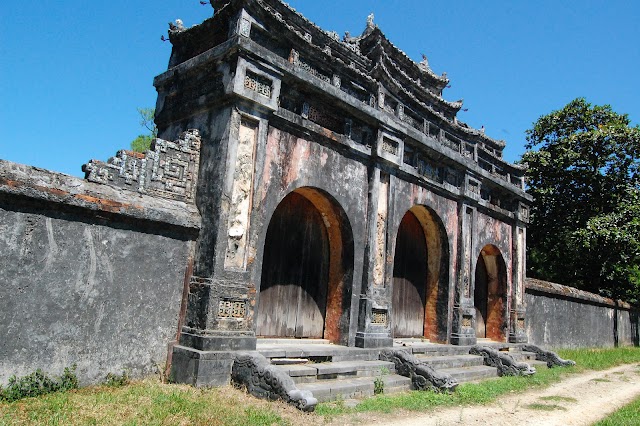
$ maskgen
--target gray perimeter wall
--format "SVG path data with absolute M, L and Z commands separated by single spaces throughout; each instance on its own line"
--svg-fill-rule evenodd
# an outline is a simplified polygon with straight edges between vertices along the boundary
M 616 304 L 613 300 L 562 285 L 527 278 L 526 283 L 526 325 L 529 342 L 547 348 L 606 347 L 613 347 L 617 338 L 620 346 L 639 345 L 639 310 L 621 302 Z
M 120 373 L 126 369 L 133 377 L 145 375 L 165 366 L 169 345 L 176 337 L 179 322 L 185 274 L 197 229 L 197 216 L 189 206 L 169 200 L 158 200 L 132 192 L 94 184 L 76 178 L 0 161 L 0 383 L 4 384 L 11 375 L 26 375 L 39 368 L 52 374 L 60 374 L 65 367 L 77 364 L 77 374 L 83 384 L 101 382 L 109 372 Z

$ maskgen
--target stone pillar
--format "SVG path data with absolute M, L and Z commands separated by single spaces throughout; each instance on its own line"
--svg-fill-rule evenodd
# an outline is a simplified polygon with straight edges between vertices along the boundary
M 390 307 L 391 299 L 389 289 L 386 284 L 387 278 L 387 224 L 389 204 L 390 176 L 377 168 L 371 168 L 369 174 L 369 194 L 367 247 L 366 245 L 362 290 L 360 299 L 358 329 L 356 336 L 356 346 L 365 348 L 378 347 L 392 347 L 390 316 Z
M 256 338 L 254 328 L 254 310 L 256 299 L 255 283 L 251 280 L 251 271 L 247 264 L 251 249 L 249 243 L 253 180 L 256 146 L 264 120 L 233 110 L 223 133 L 228 129 L 228 138 L 222 139 L 225 167 L 219 171 L 219 184 L 210 190 L 222 192 L 221 203 L 212 213 L 217 216 L 202 233 L 200 243 L 201 256 L 214 256 L 204 263 L 212 262 L 212 267 L 196 264 L 194 275 L 190 279 L 185 320 L 180 334 L 179 343 L 173 350 L 172 363 L 172 375 L 176 381 L 201 386 L 215 386 L 228 384 L 233 360 L 229 352 L 256 350 Z M 200 195 L 204 204 L 216 196 L 203 188 Z M 210 175 L 202 175 L 201 179 L 211 179 Z
M 476 343 L 475 324 L 475 310 L 473 294 L 473 254 L 476 252 L 474 239 L 476 232 L 475 221 L 476 209 L 464 203 L 459 203 L 459 242 L 458 265 L 452 328 L 451 343 L 458 345 L 472 345 Z
M 525 322 L 526 310 L 524 298 L 524 284 L 526 273 L 526 230 L 522 221 L 518 221 L 513 228 L 512 245 L 512 286 L 513 292 L 511 304 L 509 331 L 509 342 L 516 343 L 525 343 L 529 340 L 526 334 Z M 520 219 L 524 219 L 528 210 L 525 206 L 523 211 L 522 205 L 519 212 Z

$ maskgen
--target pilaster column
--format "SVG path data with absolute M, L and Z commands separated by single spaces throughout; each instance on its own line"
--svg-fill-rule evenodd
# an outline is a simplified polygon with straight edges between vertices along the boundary
M 524 282 L 526 274 L 526 230 L 522 224 L 518 224 L 513 227 L 512 274 L 512 288 L 513 290 L 510 316 L 509 333 L 509 342 L 516 343 L 525 343 L 529 340 L 526 334 L 525 322 L 526 310 L 524 298 Z
M 464 203 L 459 203 L 459 242 L 458 265 L 452 327 L 451 343 L 458 345 L 472 345 L 476 343 L 475 322 L 475 310 L 473 294 L 473 256 L 475 244 L 474 239 L 476 232 L 475 221 L 476 209 Z
M 356 346 L 363 347 L 392 347 L 392 339 L 390 325 L 390 309 L 391 299 L 386 277 L 387 269 L 387 223 L 389 207 L 390 176 L 376 167 L 370 169 L 369 176 L 369 199 L 366 256 L 364 267 L 362 290 L 360 300 L 358 330 L 356 337 Z

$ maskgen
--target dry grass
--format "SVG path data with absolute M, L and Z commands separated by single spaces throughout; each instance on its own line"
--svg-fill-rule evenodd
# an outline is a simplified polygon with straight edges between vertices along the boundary
M 477 405 L 486 404 L 507 393 L 519 392 L 536 387 L 544 387 L 561 380 L 565 376 L 591 369 L 602 369 L 625 363 L 630 364 L 640 362 L 640 348 L 620 348 L 620 349 L 561 351 L 561 356 L 576 359 L 578 366 L 567 368 L 541 369 L 536 375 L 528 377 L 508 377 L 471 384 L 462 384 L 454 394 L 439 394 L 428 392 L 408 392 L 395 395 L 382 395 L 362 401 L 355 407 L 340 402 L 320 404 L 315 414 L 301 413 L 296 409 L 281 402 L 270 402 L 254 398 L 235 388 L 197 389 L 189 386 L 161 384 L 156 377 L 119 387 L 99 386 L 29 398 L 10 403 L 0 402 L 0 425 L 235 425 L 300 425 L 311 426 L 328 424 L 368 424 L 382 413 L 424 412 L 442 407 Z M 548 404 L 533 409 L 560 409 L 550 402 L 572 402 L 549 397 Z
M 321 419 L 301 412 L 283 403 L 258 400 L 237 389 L 230 387 L 211 389 L 198 389 L 184 385 L 169 385 L 159 383 L 157 379 L 148 379 L 118 388 L 104 386 L 90 387 L 63 393 L 55 393 L 36 398 L 28 398 L 11 403 L 0 403 L 0 425 L 169 425 L 278 425 L 319 424 Z

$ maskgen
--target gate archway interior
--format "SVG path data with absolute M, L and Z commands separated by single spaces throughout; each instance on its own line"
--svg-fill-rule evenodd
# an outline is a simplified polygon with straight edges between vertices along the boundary
M 475 278 L 474 302 L 476 310 L 476 337 L 481 338 L 488 338 L 495 341 L 505 341 L 506 337 L 507 281 L 505 262 L 498 248 L 492 245 L 487 245 L 481 251 L 476 264 Z
M 397 231 L 394 261 L 392 292 L 392 330 L 394 337 L 425 337 L 436 342 L 445 342 L 447 338 L 447 329 L 449 297 L 448 274 L 448 246 L 445 230 L 433 212 L 422 206 L 413 206 L 404 216 Z
M 256 335 L 266 337 L 325 338 L 337 343 L 345 343 L 348 337 L 349 299 L 347 286 L 351 286 L 353 270 L 353 240 L 349 224 L 344 213 L 334 200 L 324 193 L 314 188 L 305 187 L 296 190 L 285 197 L 276 208 L 269 223 L 265 239 L 261 280 L 256 321 Z

